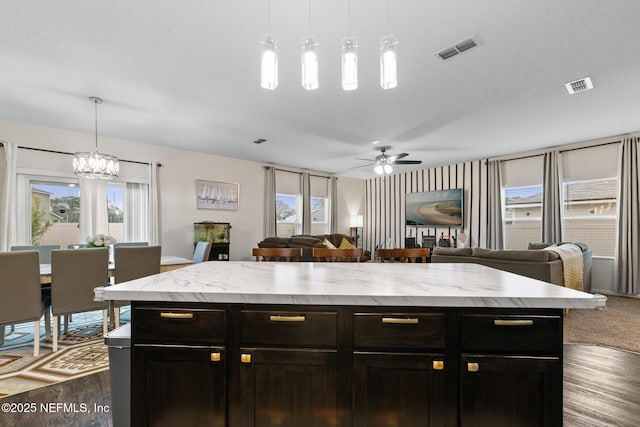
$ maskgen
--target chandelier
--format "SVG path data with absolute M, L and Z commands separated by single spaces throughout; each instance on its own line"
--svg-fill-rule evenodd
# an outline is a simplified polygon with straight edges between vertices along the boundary
M 95 109 L 95 152 L 75 152 L 73 162 L 73 168 L 75 176 L 96 179 L 110 180 L 118 176 L 119 172 L 119 163 L 117 158 L 107 154 L 98 153 L 98 136 L 97 113 L 98 104 L 103 103 L 102 99 L 95 97 L 88 98 L 94 103 Z

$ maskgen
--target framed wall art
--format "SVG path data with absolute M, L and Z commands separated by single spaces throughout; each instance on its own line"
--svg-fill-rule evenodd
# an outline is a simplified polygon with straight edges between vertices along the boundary
M 234 211 L 238 211 L 239 201 L 239 184 L 235 183 L 230 183 L 201 180 L 196 180 L 196 195 L 197 209 L 210 209 Z

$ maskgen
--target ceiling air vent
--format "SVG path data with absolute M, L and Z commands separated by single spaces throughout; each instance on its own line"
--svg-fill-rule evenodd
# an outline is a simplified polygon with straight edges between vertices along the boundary
M 584 91 L 592 89 L 593 85 L 589 76 L 584 78 L 580 79 L 570 82 L 564 84 L 569 94 L 573 94 Z
M 260 144 L 266 142 L 266 139 L 260 138 L 257 139 L 252 142 L 255 144 Z
M 437 52 L 436 53 L 442 60 L 446 60 L 458 54 L 466 51 L 478 45 L 471 36 L 462 40 Z

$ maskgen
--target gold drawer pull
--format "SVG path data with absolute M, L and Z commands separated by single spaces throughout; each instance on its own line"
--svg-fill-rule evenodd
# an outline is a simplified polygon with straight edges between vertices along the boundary
M 478 372 L 479 370 L 479 363 L 469 362 L 467 367 L 469 372 Z
M 420 319 L 416 318 L 397 318 L 383 317 L 382 319 L 382 323 L 395 324 L 418 324 Z
M 221 353 L 219 352 L 214 352 L 216 353 L 211 353 L 210 358 L 211 361 L 214 362 L 219 362 L 221 359 Z
M 444 361 L 433 360 L 433 369 L 436 370 L 444 370 Z
M 251 354 L 241 354 L 241 362 L 247 364 L 251 363 Z
M 280 322 L 304 322 L 305 320 L 305 316 L 289 316 L 271 315 L 270 318 L 271 321 Z
M 160 315 L 161 318 L 170 319 L 193 319 L 193 313 L 179 313 L 165 312 L 161 312 Z
M 494 325 L 497 326 L 532 326 L 534 322 L 534 321 L 530 319 L 528 320 L 503 320 L 498 319 L 494 320 Z

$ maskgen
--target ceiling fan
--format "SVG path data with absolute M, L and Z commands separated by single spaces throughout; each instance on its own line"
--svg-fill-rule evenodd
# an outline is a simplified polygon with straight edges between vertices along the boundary
M 408 153 L 402 153 L 394 155 L 389 155 L 385 152 L 392 147 L 387 146 L 383 146 L 378 148 L 380 150 L 381 154 L 375 157 L 375 159 L 364 159 L 358 158 L 355 160 L 364 160 L 372 162 L 368 164 L 359 166 L 357 168 L 374 165 L 374 171 L 379 175 L 392 173 L 393 169 L 391 165 L 421 164 L 422 160 L 400 160 L 409 155 Z

